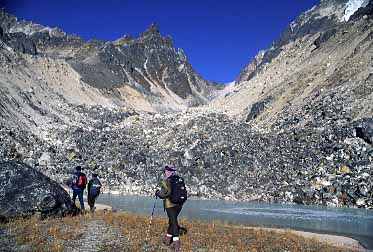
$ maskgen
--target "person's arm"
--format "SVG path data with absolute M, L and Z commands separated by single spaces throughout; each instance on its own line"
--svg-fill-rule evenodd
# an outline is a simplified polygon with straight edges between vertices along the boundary
M 161 186 L 161 190 L 159 190 L 157 191 L 157 195 L 155 195 L 162 199 L 164 199 L 168 197 L 169 197 L 169 196 L 171 192 L 170 193 L 170 188 L 168 179 L 164 180 L 163 179 Z
M 77 184 L 77 180 L 78 178 L 76 174 L 74 174 L 73 177 L 71 185 L 72 186 Z
M 90 193 L 90 189 L 92 185 L 92 181 L 90 180 L 88 184 L 88 195 Z

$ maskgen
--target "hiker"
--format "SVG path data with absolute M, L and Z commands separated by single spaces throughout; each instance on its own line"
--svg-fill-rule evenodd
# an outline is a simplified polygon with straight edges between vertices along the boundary
M 179 240 L 180 227 L 177 219 L 179 214 L 182 209 L 182 204 L 186 201 L 187 197 L 187 193 L 184 181 L 181 177 L 177 176 L 175 167 L 172 165 L 167 165 L 163 170 L 164 179 L 161 185 L 161 190 L 157 190 L 155 195 L 160 198 L 164 200 L 164 207 L 167 213 L 169 220 L 168 228 L 167 233 L 163 239 L 163 244 L 172 246 L 175 252 L 179 252 L 180 246 L 180 238 Z
M 89 182 L 88 185 L 88 203 L 90 207 L 91 212 L 95 212 L 93 211 L 97 208 L 94 207 L 96 198 L 97 198 L 100 193 L 100 188 L 101 190 L 102 185 L 99 179 L 98 178 L 98 174 L 94 173 L 93 175 L 92 173 L 92 178 Z
M 85 174 L 81 172 L 81 166 L 77 166 L 75 170 L 76 170 L 73 177 L 72 184 L 73 195 L 72 199 L 75 205 L 75 203 L 76 197 L 78 196 L 81 208 L 81 210 L 85 210 L 84 205 L 83 197 L 83 193 L 86 187 L 87 182 L 87 178 Z

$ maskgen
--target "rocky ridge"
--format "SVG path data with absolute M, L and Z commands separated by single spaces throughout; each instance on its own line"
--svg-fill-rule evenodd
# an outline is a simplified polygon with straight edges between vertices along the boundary
M 15 17 L 0 9 L 1 37 L 3 44 L 17 52 L 30 55 L 33 57 L 23 56 L 29 59 L 25 67 L 33 68 L 34 62 L 44 64 L 38 68 L 45 67 L 40 76 L 52 74 L 55 70 L 73 72 L 75 78 L 65 80 L 78 86 L 87 85 L 93 88 L 100 96 L 107 97 L 111 100 L 112 106 L 121 106 L 132 107 L 138 110 L 153 111 L 174 111 L 207 103 L 222 86 L 216 83 L 212 83 L 205 80 L 195 71 L 189 63 L 182 49 L 175 49 L 170 36 L 163 37 L 156 24 L 152 24 L 141 34 L 137 38 L 126 35 L 114 41 L 90 40 L 86 41 L 75 35 L 70 35 L 57 28 L 52 28 L 26 21 L 21 22 Z M 65 67 L 60 69 L 52 63 L 64 63 Z M 46 80 L 49 86 L 53 86 L 52 80 Z

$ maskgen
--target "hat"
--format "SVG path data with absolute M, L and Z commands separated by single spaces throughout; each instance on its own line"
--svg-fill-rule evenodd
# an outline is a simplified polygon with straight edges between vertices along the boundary
M 174 165 L 169 165 L 171 164 L 167 165 L 166 165 L 164 169 L 164 170 L 171 171 L 176 171 L 176 167 L 175 169 Z
M 78 171 L 81 171 L 81 166 L 77 166 L 75 169 Z

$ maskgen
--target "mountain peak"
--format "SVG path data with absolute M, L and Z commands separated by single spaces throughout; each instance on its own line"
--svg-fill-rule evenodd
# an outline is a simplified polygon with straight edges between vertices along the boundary
M 160 32 L 158 26 L 154 21 L 141 35 L 142 37 L 150 35 L 160 35 Z

